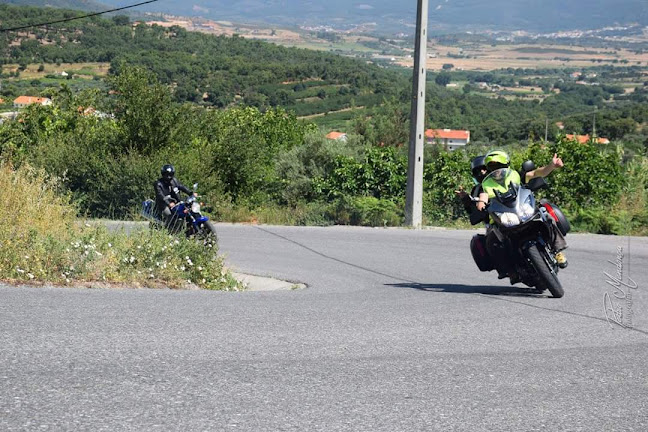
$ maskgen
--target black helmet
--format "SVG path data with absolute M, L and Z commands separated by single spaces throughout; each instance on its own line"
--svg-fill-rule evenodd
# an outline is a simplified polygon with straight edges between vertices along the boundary
M 481 182 L 485 176 L 483 175 L 481 171 L 486 169 L 485 156 L 482 155 L 474 158 L 471 162 L 471 171 L 473 178 L 479 182 Z
M 164 180 L 170 181 L 174 177 L 175 173 L 175 168 L 170 164 L 165 164 L 161 169 L 161 175 Z

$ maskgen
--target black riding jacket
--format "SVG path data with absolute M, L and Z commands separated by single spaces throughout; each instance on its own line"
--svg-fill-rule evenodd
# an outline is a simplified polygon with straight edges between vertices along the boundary
M 156 199 L 156 207 L 161 210 L 168 207 L 171 202 L 177 202 L 181 201 L 179 193 L 181 191 L 187 194 L 191 194 L 194 192 L 183 185 L 174 177 L 170 182 L 166 182 L 160 177 L 154 184 Z

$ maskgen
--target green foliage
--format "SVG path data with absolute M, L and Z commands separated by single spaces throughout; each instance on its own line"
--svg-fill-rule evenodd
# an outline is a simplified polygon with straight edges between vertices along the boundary
M 149 154 L 167 146 L 173 141 L 178 110 L 176 105 L 172 103 L 171 95 L 167 88 L 161 84 L 151 72 L 141 68 L 134 68 L 122 67 L 120 74 L 112 78 L 110 82 L 115 95 L 113 110 L 123 132 L 125 142 L 130 149 Z
M 426 159 L 424 167 L 424 189 L 423 212 L 427 220 L 433 224 L 443 223 L 464 216 L 465 212 L 460 200 L 456 199 L 454 192 L 461 185 L 471 185 L 470 168 L 470 160 L 464 152 L 458 151 L 450 152 L 438 151 Z M 465 186 L 467 191 L 471 187 Z
M 338 199 L 331 203 L 327 212 L 327 217 L 332 220 L 337 224 L 344 225 L 373 226 L 396 226 L 401 224 L 403 219 L 402 211 L 396 203 L 387 199 L 381 199 L 371 196 L 345 197 Z
M 297 207 L 302 200 L 311 201 L 317 199 L 318 195 L 315 193 L 314 184 L 315 179 L 327 178 L 335 166 L 336 157 L 343 155 L 356 158 L 363 147 L 355 136 L 351 136 L 346 142 L 326 139 L 320 131 L 312 131 L 305 136 L 304 143 L 280 154 L 277 163 L 277 173 L 280 185 L 278 197 L 279 203 Z
M 335 160 L 333 169 L 328 177 L 314 180 L 316 193 L 329 199 L 339 198 L 345 196 L 372 196 L 378 199 L 397 199 L 403 195 L 405 189 L 407 166 L 406 158 L 398 153 L 394 147 L 366 147 L 364 155 L 364 159 L 360 162 L 351 156 L 338 156 Z
M 594 208 L 582 208 L 573 213 L 568 212 L 567 216 L 574 228 L 578 231 L 601 234 L 620 234 L 624 231 L 621 220 L 619 220 L 618 215 L 613 214 L 609 208 L 599 207 Z
M 249 107 L 218 112 L 212 111 L 206 113 L 201 125 L 201 129 L 210 143 L 208 147 L 211 153 L 211 170 L 217 175 L 227 194 L 235 201 L 248 199 L 252 202 L 262 202 L 272 195 L 279 193 L 280 181 L 277 177 L 275 166 L 279 154 L 295 147 L 303 142 L 305 134 L 314 127 L 298 121 L 294 115 L 281 109 L 271 109 L 262 114 L 258 109 Z
M 565 165 L 563 169 L 554 170 L 549 179 L 550 186 L 544 194 L 549 199 L 563 207 L 570 210 L 581 208 L 593 208 L 605 205 L 610 205 L 618 201 L 624 180 L 620 157 L 617 149 L 611 150 L 598 149 L 594 144 L 580 144 L 574 140 L 568 140 L 563 137 L 556 143 L 550 143 L 546 146 L 536 143 L 530 145 L 524 156 L 528 159 L 533 160 L 538 167 L 549 163 L 553 154 L 557 153 L 562 159 Z
M 451 82 L 452 78 L 451 74 L 450 74 L 446 72 L 442 72 L 438 74 L 437 74 L 435 78 L 435 82 L 436 84 L 441 86 L 445 86 Z
M 409 112 L 404 105 L 399 103 L 394 97 L 384 101 L 382 107 L 378 110 L 370 117 L 363 115 L 357 115 L 353 122 L 353 129 L 355 133 L 363 137 L 366 143 L 379 145 L 400 147 L 406 144 L 409 139 Z

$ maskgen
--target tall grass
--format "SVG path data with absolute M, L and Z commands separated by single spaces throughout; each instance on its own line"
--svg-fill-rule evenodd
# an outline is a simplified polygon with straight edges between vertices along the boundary
M 48 178 L 44 173 L 24 165 L 15 170 L 10 165 L 0 165 L 0 186 L 5 193 L 0 195 L 0 222 L 5 229 L 0 231 L 0 279 L 7 281 L 52 283 L 66 285 L 85 283 L 121 283 L 131 286 L 154 287 L 180 287 L 195 286 L 206 289 L 237 290 L 244 288 L 224 267 L 215 239 L 199 241 L 171 235 L 162 230 L 144 230 L 127 235 L 123 232 L 109 232 L 104 226 L 92 226 L 81 223 L 75 218 L 76 210 L 68 197 L 58 193 L 58 180 Z

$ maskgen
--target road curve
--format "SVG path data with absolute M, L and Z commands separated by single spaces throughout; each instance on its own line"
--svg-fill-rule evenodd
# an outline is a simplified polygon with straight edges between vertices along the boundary
M 497 280 L 493 273 L 480 273 L 472 261 L 467 245 L 475 231 L 294 227 L 218 224 L 220 248 L 229 266 L 240 272 L 307 284 L 305 289 L 235 293 L 161 290 L 99 290 L 0 286 L 0 430 L 185 431 L 516 431 L 565 430 L 648 431 L 648 239 L 569 234 L 569 267 L 559 275 L 567 294 L 555 300 Z M 626 328 L 606 320 L 606 306 L 614 315 Z M 632 295 L 619 300 L 622 291 Z

